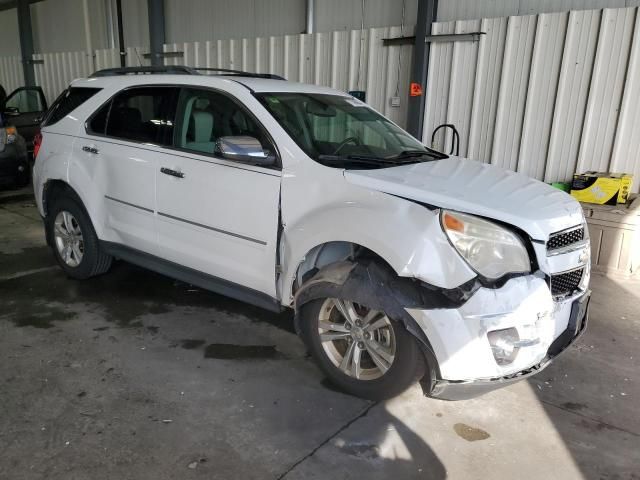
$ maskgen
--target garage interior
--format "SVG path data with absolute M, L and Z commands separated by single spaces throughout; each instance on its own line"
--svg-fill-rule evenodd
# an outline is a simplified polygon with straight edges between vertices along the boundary
M 8 94 L 22 87 L 40 87 L 49 106 L 72 81 L 104 68 L 184 65 L 276 74 L 289 80 L 328 86 L 354 94 L 432 148 L 503 167 L 568 190 L 574 175 L 592 171 L 635 175 L 627 203 L 612 205 L 581 204 L 590 229 L 592 255 L 591 308 L 587 333 L 543 372 L 517 384 L 471 400 L 447 402 L 424 397 L 419 384 L 388 402 L 371 402 L 341 393 L 328 383 L 295 333 L 293 312 L 274 314 L 119 261 L 108 274 L 83 283 L 68 279 L 57 266 L 46 242 L 32 187 L 0 186 L 0 479 L 339 478 L 501 478 L 640 479 L 640 196 L 640 0 L 236 0 L 0 0 L 0 84 Z

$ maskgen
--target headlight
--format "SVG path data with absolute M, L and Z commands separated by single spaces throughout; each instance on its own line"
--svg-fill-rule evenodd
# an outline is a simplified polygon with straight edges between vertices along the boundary
M 518 236 L 510 231 L 498 225 L 471 215 L 455 212 L 443 211 L 441 215 L 442 226 L 452 244 L 460 254 L 476 272 L 490 279 L 497 279 L 508 273 L 530 272 L 530 261 L 526 248 Z

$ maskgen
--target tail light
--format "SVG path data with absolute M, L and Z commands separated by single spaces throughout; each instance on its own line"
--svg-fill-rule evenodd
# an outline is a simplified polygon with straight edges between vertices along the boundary
M 39 132 L 35 134 L 33 141 L 33 145 L 34 147 L 33 152 L 33 156 L 34 160 L 36 159 L 41 146 L 42 140 L 42 134 Z

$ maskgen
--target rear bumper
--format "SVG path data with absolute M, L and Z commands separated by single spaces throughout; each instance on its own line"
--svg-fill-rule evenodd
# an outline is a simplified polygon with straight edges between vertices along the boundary
M 528 378 L 544 370 L 552 361 L 572 344 L 585 332 L 588 321 L 588 312 L 590 296 L 590 290 L 572 301 L 570 318 L 567 327 L 553 342 L 548 348 L 545 358 L 539 363 L 531 367 L 512 374 L 501 377 L 463 381 L 438 380 L 430 394 L 433 397 L 445 400 L 463 400 L 473 398 Z

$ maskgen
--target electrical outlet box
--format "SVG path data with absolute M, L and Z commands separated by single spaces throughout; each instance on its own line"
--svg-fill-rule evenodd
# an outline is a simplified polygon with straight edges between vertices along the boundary
M 391 106 L 394 107 L 400 107 L 401 101 L 400 97 L 394 96 L 395 97 L 391 97 L 390 102 Z

